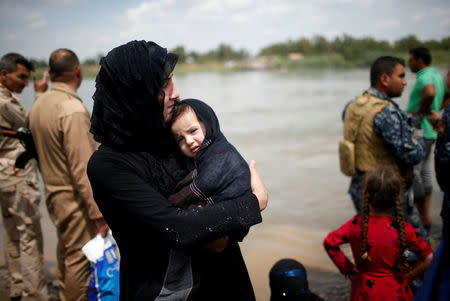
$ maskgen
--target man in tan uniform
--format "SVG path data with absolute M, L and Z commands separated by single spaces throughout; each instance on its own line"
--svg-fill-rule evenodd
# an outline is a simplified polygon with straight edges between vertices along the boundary
M 26 150 L 18 139 L 0 135 L 0 198 L 4 229 L 4 240 L 8 269 L 10 273 L 10 300 L 47 300 L 47 291 L 43 268 L 43 245 L 40 221 L 39 205 L 41 197 L 41 193 L 38 186 L 37 162 L 33 159 L 29 161 L 23 169 L 14 167 L 17 157 Z M 18 53 L 8 53 L 1 58 L 0 63 L 0 130 L 8 129 L 15 130 L 25 125 L 26 113 L 19 100 L 13 93 L 21 93 L 25 86 L 27 86 L 30 73 L 34 69 L 31 63 Z M 35 89 L 36 95 L 47 90 L 47 80 L 45 75 L 41 82 L 35 81 Z
M 82 81 L 81 67 L 76 54 L 67 49 L 58 49 L 51 54 L 49 62 L 49 71 L 52 83 L 51 89 L 37 99 L 30 110 L 30 126 L 39 159 L 39 164 L 45 185 L 45 191 L 49 215 L 57 229 L 58 241 L 57 255 L 58 259 L 58 278 L 60 285 L 60 300 L 87 300 L 87 291 L 90 275 L 90 264 L 82 252 L 82 247 L 100 231 L 104 236 L 107 230 L 107 226 L 94 200 L 90 184 L 86 172 L 86 166 L 89 158 L 97 147 L 96 143 L 89 132 L 90 126 L 90 115 L 76 92 Z

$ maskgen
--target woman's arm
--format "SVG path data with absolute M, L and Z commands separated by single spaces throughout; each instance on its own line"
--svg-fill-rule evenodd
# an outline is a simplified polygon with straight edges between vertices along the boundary
M 255 174 L 254 184 L 255 194 L 249 193 L 242 197 L 210 206 L 185 210 L 175 207 L 164 197 L 148 184 L 141 174 L 136 169 L 138 164 L 131 164 L 122 158 L 122 154 L 110 152 L 102 154 L 97 151 L 92 157 L 88 165 L 88 173 L 94 193 L 95 198 L 107 219 L 115 219 L 125 223 L 129 222 L 142 227 L 174 246 L 185 246 L 216 239 L 230 232 L 247 228 L 262 221 L 260 211 L 267 206 L 267 192 L 259 176 Z M 255 195 L 261 197 L 259 201 Z

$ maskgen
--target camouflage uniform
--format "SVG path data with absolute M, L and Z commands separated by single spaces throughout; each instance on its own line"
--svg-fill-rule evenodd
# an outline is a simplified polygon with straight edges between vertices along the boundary
M 392 105 L 385 106 L 382 111 L 376 114 L 374 120 L 374 132 L 386 142 L 398 162 L 400 169 L 410 168 L 419 162 L 424 158 L 424 143 L 422 138 L 415 139 L 415 135 L 413 135 L 413 130 L 408 124 L 406 116 L 400 109 L 397 103 L 381 92 L 373 88 L 368 88 L 370 94 L 381 99 L 389 101 Z M 407 183 L 403 189 L 403 199 L 402 197 L 403 213 L 406 221 L 412 224 L 419 232 L 423 239 L 428 240 L 428 234 L 423 227 L 416 208 L 412 203 L 412 199 L 410 194 L 411 183 Z M 358 171 L 352 178 L 348 192 L 352 198 L 354 206 L 357 212 L 361 214 L 363 199 L 362 194 L 365 172 Z M 345 116 L 345 112 L 351 102 L 344 107 L 343 117 Z
M 449 242 L 450 224 L 450 105 L 447 105 L 438 124 L 437 130 L 438 134 L 435 150 L 435 161 L 436 177 L 440 187 L 444 193 L 441 215 L 443 220 L 443 236 L 446 237 L 447 242 Z
M 47 300 L 47 291 L 43 269 L 43 243 L 40 222 L 39 206 L 41 195 L 38 185 L 37 164 L 36 160 L 30 160 L 23 170 L 14 167 L 16 158 L 25 150 L 19 140 L 0 135 L 0 198 L 4 229 L 4 239 L 6 258 L 10 275 L 10 297 L 16 297 L 23 296 L 22 300 Z M 24 125 L 26 118 L 26 112 L 20 104 L 19 99 L 15 96 L 5 87 L 0 84 L 0 124 L 2 128 L 16 129 Z

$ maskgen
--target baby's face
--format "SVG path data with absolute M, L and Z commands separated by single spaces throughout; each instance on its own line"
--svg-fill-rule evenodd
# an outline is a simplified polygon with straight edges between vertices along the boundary
M 182 114 L 178 118 L 172 125 L 171 130 L 178 145 L 183 154 L 189 157 L 194 158 L 199 149 L 200 149 L 205 138 L 206 132 L 205 128 L 202 122 L 198 120 L 196 115 L 191 109 Z

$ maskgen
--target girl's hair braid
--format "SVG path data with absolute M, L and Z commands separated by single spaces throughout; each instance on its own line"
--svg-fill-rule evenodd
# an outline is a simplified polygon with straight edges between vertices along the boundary
M 368 225 L 370 210 L 368 197 L 364 197 L 362 212 L 362 229 L 361 233 L 362 243 L 362 257 L 363 261 L 370 261 L 370 260 L 367 253 L 367 237 Z
M 406 273 L 410 270 L 410 267 L 408 263 L 407 258 L 404 253 L 405 253 L 406 247 L 406 240 L 405 227 L 400 199 L 401 198 L 397 198 L 395 201 L 395 215 L 397 226 L 397 230 L 399 234 L 400 248 L 400 257 L 398 267 L 400 270 Z
M 400 198 L 402 187 L 402 180 L 399 174 L 393 169 L 389 167 L 379 167 L 367 172 L 365 180 L 363 212 L 362 235 L 362 258 L 370 260 L 367 251 L 367 238 L 369 214 L 369 204 L 375 209 L 383 211 L 396 207 L 395 213 L 397 220 L 402 252 L 404 251 L 405 243 L 405 235 L 404 226 L 400 203 Z

